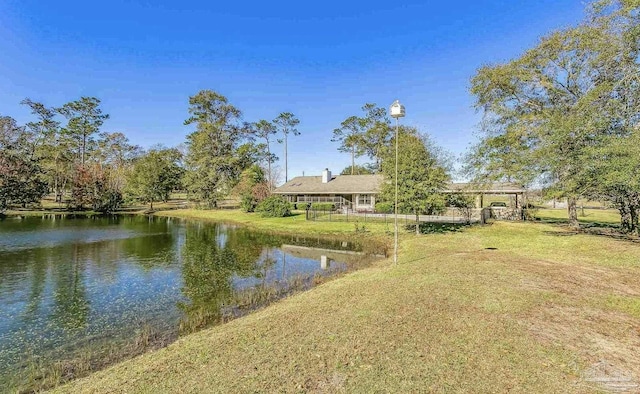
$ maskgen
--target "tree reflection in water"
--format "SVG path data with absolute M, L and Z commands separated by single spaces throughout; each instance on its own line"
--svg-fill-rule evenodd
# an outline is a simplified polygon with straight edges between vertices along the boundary
M 318 237 L 280 236 L 222 224 L 174 219 L 133 216 L 7 220 L 0 224 L 0 388 L 23 387 L 26 391 L 35 390 L 34 382 L 44 382 L 42 374 L 65 379 L 55 367 L 64 359 L 67 373 L 74 376 L 89 364 L 100 366 L 170 342 L 181 333 L 185 333 L 241 315 L 296 290 L 310 286 L 317 275 L 325 276 L 350 266 L 357 267 L 360 260 L 367 257 L 344 253 L 345 250 L 361 250 L 359 245 L 352 245 L 342 240 L 329 240 Z M 29 365 L 52 366 L 49 370 Z
M 279 237 L 261 233 L 256 233 L 243 228 L 236 228 L 231 231 L 224 224 L 214 224 L 188 223 L 186 227 L 186 239 L 182 249 L 182 271 L 184 282 L 182 293 L 188 301 L 180 302 L 178 306 L 185 314 L 180 324 L 180 332 L 191 332 L 221 320 L 225 309 L 235 305 L 236 292 L 233 283 L 233 278 L 244 277 L 266 278 L 266 271 L 277 262 L 269 256 L 269 249 L 280 245 L 282 241 Z M 265 248 L 267 256 L 262 258 Z

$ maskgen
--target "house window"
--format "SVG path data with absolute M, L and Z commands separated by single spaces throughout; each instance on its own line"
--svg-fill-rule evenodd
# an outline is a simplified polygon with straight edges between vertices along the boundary
M 360 194 L 358 197 L 358 205 L 371 205 L 371 195 L 365 194 Z

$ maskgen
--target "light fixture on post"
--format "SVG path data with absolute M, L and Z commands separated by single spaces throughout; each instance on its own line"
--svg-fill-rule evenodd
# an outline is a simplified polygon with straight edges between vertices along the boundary
M 390 107 L 390 116 L 396 119 L 395 144 L 395 191 L 394 214 L 394 264 L 397 264 L 398 254 L 398 146 L 399 124 L 399 118 L 404 117 L 405 115 L 405 107 L 397 99 Z

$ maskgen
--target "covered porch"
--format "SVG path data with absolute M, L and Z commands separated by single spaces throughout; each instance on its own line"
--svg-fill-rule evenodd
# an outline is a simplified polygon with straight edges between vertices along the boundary
M 284 195 L 288 202 L 296 204 L 331 203 L 334 205 L 337 210 L 349 210 L 359 212 L 373 212 L 374 208 L 375 208 L 376 196 L 372 194 L 339 194 L 341 195 L 332 194 Z
M 494 183 L 486 184 L 464 183 L 454 183 L 447 186 L 449 187 L 443 193 L 452 194 L 462 194 L 474 196 L 475 208 L 477 209 L 490 208 L 492 216 L 498 219 L 518 220 L 523 218 L 523 207 L 526 205 L 525 198 L 526 189 L 518 185 L 510 183 Z

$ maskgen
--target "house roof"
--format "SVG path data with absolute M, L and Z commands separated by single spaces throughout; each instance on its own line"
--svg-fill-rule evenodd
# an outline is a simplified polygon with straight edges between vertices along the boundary
M 379 174 L 374 175 L 341 175 L 333 176 L 330 182 L 326 183 L 322 183 L 322 176 L 302 176 L 294 178 L 288 182 L 273 191 L 277 194 L 293 195 L 316 194 L 375 194 L 379 193 L 383 182 L 383 176 Z M 500 194 L 511 194 L 522 193 L 527 190 L 519 185 L 512 183 L 489 183 L 485 184 L 473 183 L 449 183 L 443 192 L 448 193 L 464 192 L 471 193 Z
M 450 183 L 445 191 L 450 193 L 455 192 L 479 193 L 492 194 L 509 194 L 522 193 L 526 191 L 526 189 L 520 185 L 513 183 L 497 182 L 495 183 Z
M 321 176 L 302 176 L 294 178 L 276 189 L 273 193 L 280 194 L 371 194 L 379 193 L 383 179 L 382 175 L 338 175 L 332 177 L 331 181 L 323 184 Z

